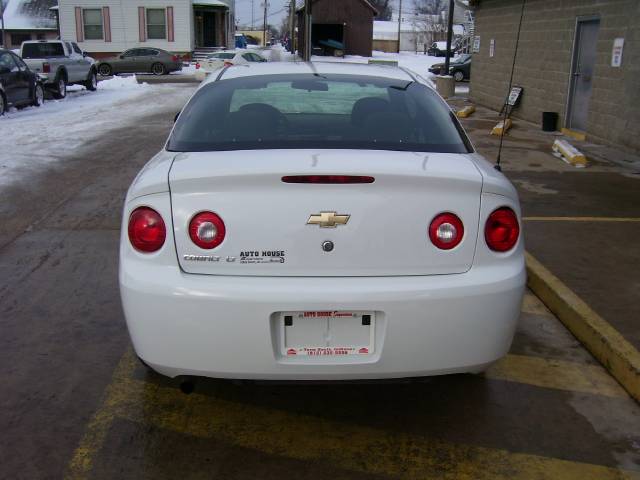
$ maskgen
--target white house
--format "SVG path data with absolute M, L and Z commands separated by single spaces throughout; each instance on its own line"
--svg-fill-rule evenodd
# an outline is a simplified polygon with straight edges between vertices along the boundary
M 59 12 L 61 37 L 66 40 L 76 40 L 82 48 L 96 58 L 101 58 L 119 53 L 129 48 L 151 46 L 177 53 L 188 54 L 200 48 L 232 47 L 234 43 L 235 9 L 235 0 L 59 0 Z

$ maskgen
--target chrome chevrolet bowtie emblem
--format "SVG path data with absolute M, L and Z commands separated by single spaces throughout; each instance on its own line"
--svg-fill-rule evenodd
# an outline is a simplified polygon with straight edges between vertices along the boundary
M 320 212 L 320 214 L 311 214 L 307 222 L 308 225 L 318 225 L 322 228 L 334 228 L 338 225 L 344 225 L 349 221 L 350 215 L 339 215 L 335 212 Z

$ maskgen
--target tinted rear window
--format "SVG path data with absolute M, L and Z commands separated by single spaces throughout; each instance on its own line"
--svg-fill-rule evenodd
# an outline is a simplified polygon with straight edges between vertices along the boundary
M 236 56 L 235 55 L 234 53 L 219 53 L 211 55 L 210 54 L 209 58 L 214 59 L 232 59 Z
M 23 45 L 22 50 L 22 58 L 28 58 L 26 59 L 35 58 L 60 57 L 65 57 L 65 52 L 62 43 L 28 43 Z
M 269 75 L 223 80 L 206 85 L 197 92 L 180 115 L 168 144 L 170 151 L 203 151 L 294 148 L 373 149 L 434 152 L 467 153 L 472 149 L 457 120 L 448 107 L 430 88 L 416 82 L 360 76 L 295 74 L 291 75 Z

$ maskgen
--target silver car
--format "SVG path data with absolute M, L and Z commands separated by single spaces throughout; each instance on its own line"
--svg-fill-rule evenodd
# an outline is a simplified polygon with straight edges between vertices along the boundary
M 155 48 L 134 48 L 126 51 L 116 57 L 109 58 L 102 60 L 98 63 L 98 73 L 103 76 L 109 76 L 122 73 L 152 73 L 156 75 L 162 75 L 182 70 L 182 61 L 181 57 L 161 49 Z

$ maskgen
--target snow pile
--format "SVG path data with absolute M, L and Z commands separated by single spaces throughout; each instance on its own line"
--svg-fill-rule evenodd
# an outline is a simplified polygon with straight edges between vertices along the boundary
M 89 146 L 92 141 L 108 132 L 140 121 L 145 116 L 163 111 L 178 112 L 194 90 L 194 86 L 181 84 L 159 85 L 138 84 L 135 77 L 118 77 L 100 82 L 97 91 L 90 92 L 81 87 L 74 86 L 65 100 L 48 100 L 40 108 L 30 107 L 20 110 L 13 109 L 0 118 L 0 131 L 11 148 L 0 149 L 0 190 L 16 182 L 28 180 L 31 174 L 41 171 L 52 163 L 62 161 L 72 155 L 78 155 L 83 147 Z
M 183 66 L 182 70 L 170 73 L 173 75 L 193 75 L 197 72 L 196 71 L 195 63 L 194 63 L 187 65 L 183 65 Z
M 119 76 L 115 76 L 107 80 L 99 82 L 98 86 L 98 90 L 137 90 L 143 88 L 147 88 L 150 86 L 147 83 L 139 84 L 135 75 L 123 77 Z

